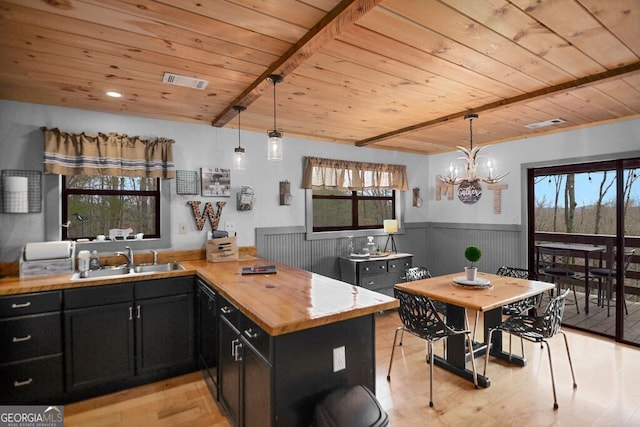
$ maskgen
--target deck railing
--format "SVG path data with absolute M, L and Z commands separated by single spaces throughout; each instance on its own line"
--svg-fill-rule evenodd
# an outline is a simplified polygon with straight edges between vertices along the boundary
M 602 258 L 603 266 L 606 266 L 609 255 L 615 246 L 616 241 L 616 237 L 611 235 L 574 234 L 551 232 L 535 232 L 535 242 L 557 242 L 571 244 L 582 244 L 598 246 L 605 246 L 606 250 L 603 254 Z M 640 295 L 640 237 L 632 236 L 625 236 L 625 249 L 634 249 L 635 251 L 625 275 L 625 294 Z M 584 258 L 576 257 L 573 260 L 572 268 L 578 271 L 582 271 L 584 267 Z M 599 265 L 599 260 L 590 259 L 590 267 L 595 267 Z

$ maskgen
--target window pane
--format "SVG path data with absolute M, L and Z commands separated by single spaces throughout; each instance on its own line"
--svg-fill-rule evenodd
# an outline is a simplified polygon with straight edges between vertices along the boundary
M 393 211 L 391 202 L 387 200 L 360 200 L 358 203 L 358 221 L 360 226 L 371 226 L 378 225 L 382 227 L 383 220 L 393 218 Z
M 68 238 L 77 238 L 93 236 L 104 234 L 108 236 L 110 229 L 124 229 L 131 228 L 134 233 L 143 233 L 148 236 L 155 234 L 156 226 L 156 197 L 136 195 L 83 195 L 71 194 L 68 198 L 68 211 L 71 222 L 68 228 Z
M 590 234 L 604 234 L 615 235 L 616 231 L 615 219 L 616 213 L 616 189 L 615 185 L 616 175 L 614 170 L 580 173 L 559 174 L 537 177 L 535 183 L 535 205 L 536 231 Z
M 352 227 L 351 199 L 313 199 L 313 215 L 314 227 Z

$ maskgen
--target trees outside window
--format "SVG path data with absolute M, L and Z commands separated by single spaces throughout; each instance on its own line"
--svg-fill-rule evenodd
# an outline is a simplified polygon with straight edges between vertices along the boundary
M 68 226 L 63 228 L 63 239 L 93 238 L 101 234 L 108 236 L 110 229 L 133 229 L 132 234 L 143 233 L 145 238 L 149 237 L 160 238 L 160 185 L 159 178 L 142 178 L 103 176 L 89 176 L 76 175 L 62 177 L 62 217 L 68 220 Z
M 543 173 L 535 177 L 535 230 L 539 232 L 555 232 L 585 234 L 595 234 L 616 235 L 616 170 L 595 170 L 595 171 Z M 640 169 L 625 169 L 623 178 L 624 186 L 623 198 L 625 222 L 625 235 L 640 236 L 640 185 L 637 181 L 640 174 Z
M 395 219 L 395 190 L 362 190 L 364 191 L 313 190 L 313 232 L 344 230 L 375 229 L 382 228 L 384 219 Z

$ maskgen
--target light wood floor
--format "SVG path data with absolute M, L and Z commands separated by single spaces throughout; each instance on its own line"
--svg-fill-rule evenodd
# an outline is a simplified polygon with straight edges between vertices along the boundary
M 387 369 L 395 328 L 401 324 L 395 311 L 377 315 L 376 338 L 376 396 L 389 415 L 392 427 L 433 426 L 483 426 L 506 425 L 529 426 L 640 426 L 640 350 L 597 337 L 567 330 L 579 388 L 573 389 L 563 341 L 560 335 L 551 340 L 559 408 L 554 411 L 549 369 L 546 351 L 531 343 L 525 343 L 528 362 L 527 367 L 510 367 L 491 358 L 487 373 L 493 384 L 487 389 L 474 389 L 473 385 L 439 368 L 434 367 L 434 408 L 429 407 L 429 371 L 425 359 L 425 342 L 405 333 L 404 345 L 396 350 L 391 382 L 386 381 Z M 188 375 L 65 406 L 65 426 L 230 426 L 210 395 L 198 372 Z M 484 359 L 478 359 L 480 370 L 484 365 Z M 519 343 L 514 340 L 514 349 L 519 348 Z

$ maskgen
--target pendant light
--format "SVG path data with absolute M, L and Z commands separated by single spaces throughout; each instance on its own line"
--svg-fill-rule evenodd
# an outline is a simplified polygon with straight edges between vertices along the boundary
M 272 74 L 267 77 L 268 81 L 273 84 L 274 90 L 273 102 L 274 106 L 273 110 L 274 114 L 274 129 L 268 132 L 268 160 L 278 161 L 282 159 L 283 155 L 282 138 L 282 133 L 277 130 L 276 121 L 276 84 L 283 82 L 283 77 L 276 74 Z
M 245 149 L 241 147 L 240 141 L 241 137 L 240 116 L 242 111 L 246 110 L 246 107 L 240 105 L 236 105 L 232 107 L 238 114 L 238 146 L 234 150 L 234 159 L 233 161 L 234 165 L 234 169 L 241 170 L 245 169 Z

